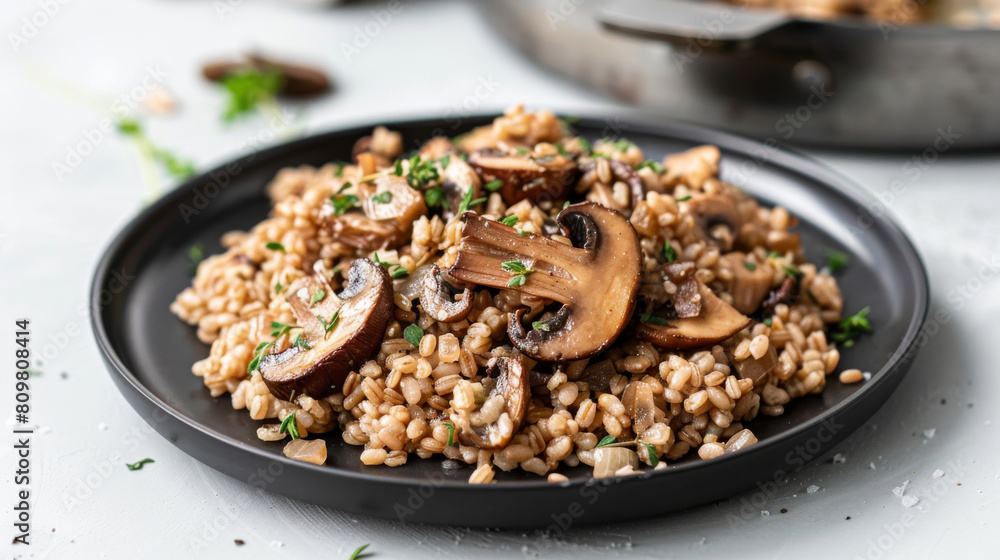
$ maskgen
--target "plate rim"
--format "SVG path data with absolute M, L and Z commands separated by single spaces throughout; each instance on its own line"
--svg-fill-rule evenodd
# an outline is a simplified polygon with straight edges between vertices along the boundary
M 445 123 L 441 117 L 415 117 L 384 122 L 335 127 L 228 159 L 184 181 L 129 220 L 107 243 L 95 267 L 90 288 L 90 324 L 102 357 L 110 373 L 124 380 L 134 393 L 194 431 L 235 449 L 267 461 L 281 461 L 284 468 L 303 469 L 327 476 L 336 476 L 370 483 L 409 486 L 418 483 L 414 479 L 381 476 L 378 471 L 357 472 L 330 465 L 316 465 L 295 460 L 251 445 L 194 420 L 151 392 L 122 361 L 102 323 L 107 307 L 101 303 L 104 281 L 112 273 L 112 266 L 144 223 L 168 206 L 174 206 L 195 188 L 236 162 L 246 166 L 283 155 L 330 136 L 365 135 L 375 126 L 412 127 Z M 758 158 L 753 149 L 772 145 L 756 139 L 710 127 L 635 111 L 626 111 L 618 122 L 628 123 L 628 130 L 642 134 L 715 145 L 723 152 L 733 152 L 810 178 L 862 208 L 878 202 L 874 195 L 827 164 L 807 154 L 776 141 L 766 156 Z M 926 267 L 916 247 L 900 226 L 890 208 L 877 218 L 895 246 L 903 250 L 903 256 L 911 272 L 915 298 L 906 332 L 893 352 L 862 388 L 815 416 L 735 454 L 727 454 L 712 460 L 713 465 L 749 460 L 754 455 L 821 426 L 862 395 L 889 381 L 889 374 L 915 357 L 914 347 L 929 310 L 930 285 Z M 480 491 L 529 490 L 578 488 L 593 483 L 593 478 L 575 479 L 555 485 L 540 477 L 536 480 L 503 481 L 498 484 L 476 486 Z M 618 484 L 636 483 L 669 473 L 686 472 L 702 468 L 704 461 L 691 461 L 660 471 L 647 471 L 640 475 L 615 479 Z M 609 118 L 595 113 L 583 113 L 576 121 L 599 129 Z M 492 120 L 498 113 L 474 113 L 463 120 L 463 128 Z M 470 487 L 466 480 L 446 479 L 438 483 L 439 488 L 452 490 Z M 171 441 L 183 454 L 193 457 L 189 451 Z

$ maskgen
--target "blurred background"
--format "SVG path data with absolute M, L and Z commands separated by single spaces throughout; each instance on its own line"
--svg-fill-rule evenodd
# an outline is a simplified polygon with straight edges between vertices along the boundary
M 516 103 L 618 122 L 681 119 L 804 150 L 872 191 L 909 233 L 929 266 L 935 307 L 948 306 L 955 288 L 1000 250 L 996 182 L 1000 172 L 1000 8 L 995 0 L 751 0 L 731 3 L 667 0 L 366 1 L 282 0 L 15 0 L 0 5 L 3 129 L 0 140 L 3 204 L 0 214 L 1 303 L 6 315 L 29 315 L 39 326 L 39 342 L 55 349 L 40 365 L 35 391 L 38 435 L 36 545 L 28 551 L 4 544 L 21 557 L 173 557 L 164 551 L 227 557 L 235 550 L 247 558 L 345 557 L 368 541 L 380 557 L 641 557 L 746 554 L 746 540 L 764 536 L 782 542 L 766 555 L 793 558 L 858 541 L 858 557 L 931 557 L 949 552 L 977 557 L 997 492 L 996 455 L 979 455 L 984 483 L 928 501 L 905 538 L 894 539 L 890 549 L 870 548 L 901 515 L 899 500 L 891 492 L 911 470 L 945 468 L 946 461 L 978 453 L 983 441 L 960 436 L 971 428 L 990 431 L 990 407 L 970 405 L 981 386 L 949 380 L 941 371 L 990 373 L 996 366 L 990 350 L 1000 290 L 989 282 L 976 289 L 977 306 L 947 307 L 957 319 L 927 346 L 903 387 L 867 427 L 839 446 L 850 462 L 834 471 L 829 460 L 809 465 L 774 499 L 773 510 L 794 504 L 794 516 L 753 517 L 734 527 L 724 515 L 742 507 L 740 499 L 656 520 L 568 532 L 555 543 L 544 534 L 403 526 L 310 506 L 263 492 L 206 468 L 146 428 L 109 381 L 90 333 L 86 303 L 91 273 L 105 244 L 137 212 L 190 175 L 277 143 L 333 128 L 407 118 L 438 118 L 457 132 L 470 115 L 499 112 Z M 135 442 L 161 469 L 155 483 L 101 466 Z M 822 500 L 803 493 L 812 484 L 828 492 Z M 916 437 L 934 427 L 937 439 Z

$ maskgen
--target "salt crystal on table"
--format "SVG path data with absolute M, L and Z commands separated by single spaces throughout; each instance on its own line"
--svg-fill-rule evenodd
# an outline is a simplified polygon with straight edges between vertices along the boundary
M 924 431 L 923 433 L 925 438 L 929 439 L 933 438 L 936 432 L 936 428 L 933 428 L 925 430 Z
M 102 422 L 97 425 L 97 429 L 102 431 L 107 430 L 107 426 L 106 424 Z
M 807 489 L 807 493 L 811 494 L 815 493 L 821 489 L 816 485 L 810 485 Z
M 902 485 L 893 489 L 892 492 L 899 497 L 903 496 L 908 485 L 910 481 L 908 479 L 902 483 Z
M 865 371 L 864 373 L 863 371 L 863 379 L 866 381 L 870 380 L 872 376 L 873 375 L 869 372 Z
M 919 502 L 919 497 L 912 495 L 907 495 L 902 498 L 902 505 L 908 508 L 912 507 Z
M 932 477 L 935 478 L 939 478 L 943 477 L 945 473 L 941 469 L 937 469 L 932 473 Z
M 833 458 L 833 463 L 836 464 L 842 464 L 846 462 L 846 456 L 845 456 L 841 453 L 837 453 Z
M 870 462 L 869 468 L 872 470 L 875 470 L 876 468 L 874 462 Z
M 278 548 L 283 547 L 283 542 L 276 540 L 272 540 L 270 544 L 273 547 Z
M 761 510 L 761 515 L 764 516 L 769 516 L 770 514 L 771 513 L 767 510 Z

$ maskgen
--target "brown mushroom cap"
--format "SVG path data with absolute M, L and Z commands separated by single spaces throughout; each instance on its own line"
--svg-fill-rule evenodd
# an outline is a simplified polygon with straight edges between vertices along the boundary
M 519 320 L 510 321 L 508 333 L 514 345 L 523 353 L 539 361 L 565 361 L 586 358 L 605 350 L 621 333 L 634 309 L 642 273 L 642 254 L 636 232 L 621 214 L 596 204 L 585 202 L 566 207 L 556 218 L 574 245 L 569 246 L 544 236 L 534 235 L 522 236 L 513 228 L 471 213 L 463 214 L 465 226 L 455 262 L 449 271 L 452 277 L 478 285 L 507 289 L 513 275 L 502 268 L 504 261 L 519 261 L 534 272 L 527 276 L 524 283 L 511 289 L 564 304 L 542 329 L 534 328 L 526 332 Z M 515 315 L 519 318 L 524 314 L 522 310 Z
M 473 295 L 471 284 L 463 284 L 460 290 L 454 287 L 442 277 L 442 270 L 434 264 L 432 270 L 423 277 L 420 300 L 425 312 L 439 322 L 450 323 L 461 321 L 467 317 L 473 308 Z M 456 301 L 455 295 L 459 293 L 463 296 Z
M 335 295 L 331 292 L 311 308 L 307 305 L 311 295 L 308 287 L 300 288 L 290 295 L 289 301 L 300 327 L 304 329 L 303 336 L 309 345 L 308 349 L 293 345 L 283 351 L 265 356 L 260 365 L 261 376 L 271 393 L 277 398 L 287 400 L 294 395 L 304 394 L 317 399 L 327 396 L 341 387 L 348 374 L 373 356 L 381 345 L 385 329 L 393 314 L 393 293 L 391 281 L 386 270 L 367 259 L 357 259 L 349 270 L 347 285 L 340 294 Z M 327 333 L 317 316 L 329 321 L 334 312 L 339 312 L 337 325 Z
M 718 243 L 723 251 L 729 251 L 732 247 L 733 239 L 740 233 L 742 225 L 742 217 L 737 209 L 735 202 L 728 196 L 717 194 L 706 195 L 702 194 L 696 194 L 688 201 L 681 204 L 686 205 L 687 211 L 695 217 L 697 226 L 702 229 L 705 237 Z M 721 224 L 728 228 L 730 235 L 726 238 L 713 237 L 713 228 Z
M 733 307 L 742 313 L 750 315 L 756 312 L 771 289 L 771 282 L 775 271 L 768 263 L 761 263 L 751 262 L 746 254 L 738 252 L 732 252 L 720 257 L 719 262 L 732 273 L 732 277 L 728 284 L 728 290 L 733 296 Z M 750 262 L 753 269 L 748 268 L 747 262 Z
M 459 157 L 449 157 L 447 166 L 442 170 L 441 179 L 441 187 L 446 202 L 442 214 L 445 221 L 449 221 L 457 215 L 461 207 L 463 199 L 467 196 L 469 188 L 473 190 L 470 200 L 477 200 L 484 196 L 484 192 L 482 188 L 482 181 L 477 173 L 469 163 Z
M 260 72 L 279 72 L 282 76 L 281 94 L 296 97 L 308 97 L 325 93 L 331 89 L 331 82 L 325 73 L 317 69 L 302 65 L 290 63 L 273 59 L 256 54 L 248 54 L 245 61 L 233 62 L 214 62 L 203 65 L 202 72 L 204 77 L 212 81 L 222 81 L 226 78 L 236 73 L 254 70 Z
M 321 213 L 321 218 L 330 230 L 337 242 L 367 251 L 378 250 L 397 245 L 409 237 L 414 222 L 428 211 L 422 193 L 409 186 L 405 178 L 392 175 L 388 175 L 374 180 L 374 191 L 367 195 L 361 203 L 362 212 L 350 211 L 340 216 L 334 215 L 332 203 L 327 203 Z M 359 188 L 358 194 L 365 195 Z M 387 201 L 379 202 L 387 197 Z
M 510 205 L 525 199 L 535 202 L 542 200 L 556 201 L 564 199 L 570 191 L 579 176 L 579 169 L 575 161 L 560 155 L 543 158 L 531 158 L 526 156 L 508 155 L 491 151 L 480 151 L 469 154 L 468 161 L 486 184 L 498 179 L 503 183 L 499 191 L 504 201 Z
M 483 425 L 476 425 L 476 412 L 470 418 L 457 422 L 457 438 L 460 443 L 484 449 L 499 449 L 505 447 L 519 430 L 531 399 L 529 377 L 521 356 L 492 357 L 487 364 L 487 377 L 482 384 L 487 387 L 486 400 L 483 407 L 492 406 L 503 407 L 497 420 Z
M 645 188 L 642 180 L 630 164 L 619 160 L 607 159 L 612 177 L 612 183 L 620 181 L 628 185 L 630 193 L 630 208 L 619 208 L 610 200 L 595 200 L 593 201 L 619 210 L 629 216 L 632 212 L 645 197 Z M 580 171 L 584 174 L 596 169 L 599 160 L 595 159 L 580 166 Z M 608 192 L 602 199 L 610 198 L 610 192 Z
M 682 349 L 709 346 L 727 339 L 747 326 L 751 320 L 715 295 L 706 285 L 699 283 L 699 292 L 701 296 L 701 313 L 698 317 L 666 319 L 666 324 L 660 325 L 641 321 L 636 328 L 637 337 L 667 349 Z

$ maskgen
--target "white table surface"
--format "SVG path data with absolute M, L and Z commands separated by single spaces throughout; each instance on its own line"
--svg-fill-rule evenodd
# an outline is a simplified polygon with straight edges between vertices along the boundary
M 3 200 L 0 222 L 0 259 L 3 332 L 12 333 L 14 318 L 31 317 L 35 354 L 47 353 L 41 376 L 32 380 L 35 434 L 32 469 L 32 546 L 3 544 L 11 558 L 166 558 L 195 557 L 284 558 L 347 558 L 358 545 L 369 542 L 376 558 L 741 557 L 981 558 L 996 555 L 1000 486 L 999 417 L 992 402 L 1000 391 L 996 359 L 1000 279 L 974 280 L 983 260 L 1000 259 L 1000 159 L 995 155 L 943 157 L 916 176 L 906 165 L 912 155 L 815 154 L 864 186 L 884 194 L 899 180 L 905 189 L 888 205 L 921 251 L 932 277 L 932 313 L 943 309 L 952 319 L 927 344 L 901 387 L 869 423 L 837 448 L 847 461 L 817 460 L 767 500 L 742 510 L 749 493 L 725 503 L 636 523 L 579 528 L 557 538 L 533 532 L 487 531 L 403 525 L 312 506 L 261 491 L 205 467 L 150 431 L 115 389 L 100 360 L 86 317 L 87 289 L 96 259 L 113 234 L 141 208 L 144 195 L 134 147 L 117 135 L 108 135 L 70 172 L 57 179 L 52 165 L 112 113 L 111 100 L 139 85 L 150 67 L 167 75 L 163 79 L 180 104 L 174 116 L 144 118 L 153 141 L 208 166 L 231 157 L 263 127 L 255 118 L 227 127 L 218 118 L 223 98 L 196 73 L 204 59 L 253 48 L 319 62 L 337 78 L 337 93 L 301 109 L 296 122 L 309 131 L 406 115 L 456 117 L 465 101 L 479 111 L 496 110 L 517 101 L 569 111 L 615 110 L 614 103 L 551 76 L 508 49 L 468 5 L 407 2 L 370 44 L 348 62 L 340 47 L 385 4 L 371 3 L 320 12 L 265 0 L 231 0 L 234 9 L 220 17 L 213 1 L 121 0 L 69 0 L 15 52 L 9 41 L 40 8 L 36 1 L 16 0 L 0 5 L 3 119 L 0 154 Z M 13 437 L 2 446 L 4 530 L 13 534 Z M 921 502 L 907 509 L 891 490 L 905 482 Z M 12 377 L 0 384 L 3 418 L 12 416 Z M 157 461 L 138 472 L 128 472 L 123 463 L 147 457 Z M 495 84 L 483 100 L 474 96 L 482 80 Z

